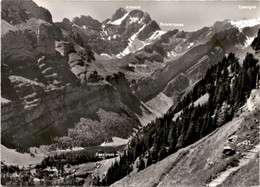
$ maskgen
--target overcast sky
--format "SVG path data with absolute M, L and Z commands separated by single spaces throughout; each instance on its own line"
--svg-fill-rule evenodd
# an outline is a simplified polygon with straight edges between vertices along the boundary
M 82 15 L 88 15 L 100 21 L 110 18 L 116 10 L 120 7 L 126 8 L 126 6 L 137 6 L 141 7 L 141 10 L 148 12 L 152 18 L 158 23 L 185 24 L 181 27 L 160 27 L 164 30 L 167 30 L 176 28 L 182 30 L 196 30 L 205 26 L 211 26 L 216 21 L 221 21 L 225 19 L 238 20 L 246 18 L 248 19 L 260 17 L 260 2 L 254 1 L 256 2 L 221 1 L 223 2 L 215 1 L 137 1 L 99 1 L 69 0 L 34 0 L 38 5 L 46 8 L 50 11 L 55 22 L 61 21 L 65 17 L 70 19 Z M 251 7 L 251 9 L 245 9 L 243 6 Z

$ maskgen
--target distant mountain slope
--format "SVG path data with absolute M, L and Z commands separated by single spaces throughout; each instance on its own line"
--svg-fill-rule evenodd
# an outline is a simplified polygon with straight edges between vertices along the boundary
M 174 31 L 170 31 L 162 36 L 162 37 L 152 44 L 137 52 L 134 54 L 140 59 L 157 59 L 161 62 L 169 57 L 168 61 L 164 67 L 154 71 L 150 77 L 145 77 L 137 82 L 134 86 L 138 95 L 143 101 L 147 101 L 154 97 L 163 90 L 166 95 L 170 97 L 177 97 L 173 94 L 171 94 L 166 90 L 173 89 L 169 84 L 171 81 L 178 80 L 181 73 L 190 83 L 185 85 L 187 87 L 201 79 L 209 67 L 217 63 L 219 59 L 229 52 L 240 53 L 245 50 L 251 43 L 256 35 L 258 30 L 260 27 L 260 21 L 258 18 L 251 27 L 239 28 L 232 25 L 230 21 L 226 20 L 222 22 L 217 22 L 211 27 L 206 27 L 195 32 Z M 173 85 L 182 85 L 180 81 Z M 149 53 L 151 56 L 147 57 Z
M 228 122 L 241 112 L 240 107 L 244 105 L 252 90 L 256 87 L 257 75 L 259 72 L 259 63 L 253 54 L 247 54 L 241 67 L 238 60 L 232 52 L 228 56 L 223 58 L 222 61 L 208 69 L 205 76 L 193 88 L 177 105 L 172 107 L 164 116 L 154 121 L 139 131 L 130 143 L 128 149 L 118 162 L 113 165 L 108 171 L 107 175 L 102 181 L 101 185 L 109 185 L 127 175 L 135 175 L 136 172 L 140 171 L 149 166 L 162 160 L 171 154 L 175 154 L 179 150 L 188 146 L 202 138 Z M 258 144 L 258 139 L 256 138 L 258 121 L 254 122 L 255 121 L 252 116 L 253 123 L 247 122 L 255 127 L 249 129 L 248 136 L 243 137 L 245 130 L 237 131 L 237 136 L 241 136 L 242 141 L 247 139 L 254 145 Z M 218 172 L 225 168 L 232 159 L 233 152 L 239 151 L 239 144 L 235 151 L 232 143 L 231 148 L 223 148 L 223 154 L 226 162 Z M 186 155 L 186 153 L 177 158 L 176 163 L 166 170 L 167 172 L 173 169 L 180 159 Z M 213 174 L 208 173 L 211 175 L 203 181 L 200 181 L 197 186 L 210 181 Z M 126 181 L 118 185 L 132 185 L 136 184 L 134 179 L 131 184 Z M 161 173 L 161 178 L 156 185 L 164 179 L 164 173 L 159 170 Z M 151 186 L 148 180 L 146 185 L 139 180 L 140 184 Z M 194 168 L 200 173 L 200 168 Z M 184 184 L 180 181 L 175 182 L 176 183 Z M 226 151 L 231 153 L 226 155 Z M 220 141 L 226 142 L 225 139 Z M 232 135 L 232 132 L 227 135 Z M 155 179 L 151 176 L 148 177 Z M 186 179 L 192 179 L 191 177 Z
M 89 16 L 83 16 L 74 18 L 71 22 L 67 19 L 64 19 L 61 23 L 56 23 L 63 31 L 63 33 L 66 33 L 74 39 L 77 43 L 83 47 L 87 45 L 97 54 L 103 54 L 120 57 L 124 56 L 130 53 L 134 52 L 140 48 L 144 47 L 146 39 L 150 38 L 155 32 L 160 30 L 160 28 L 156 22 L 152 20 L 149 14 L 140 10 L 133 10 L 128 12 L 123 8 L 119 8 L 112 17 L 111 19 L 108 19 L 101 23 L 99 21 L 95 20 Z

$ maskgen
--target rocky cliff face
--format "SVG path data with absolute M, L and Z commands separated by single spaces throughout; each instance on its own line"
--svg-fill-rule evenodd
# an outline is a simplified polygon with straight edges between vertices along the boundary
M 80 117 L 93 115 L 100 107 L 110 111 L 119 112 L 120 110 L 120 99 L 118 95 L 112 87 L 105 84 L 103 85 L 98 85 L 88 86 L 87 89 L 83 87 L 66 86 L 63 88 L 51 90 L 47 93 L 42 90 L 31 93 L 24 94 L 24 99 L 20 103 L 13 101 L 8 108 L 4 110 L 2 121 L 2 131 L 3 143 L 10 144 L 8 137 L 13 137 L 11 143 L 20 143 L 25 146 L 30 146 L 50 143 L 51 138 L 67 134 L 67 129 L 74 127 L 74 124 Z M 18 84 L 23 84 L 25 82 L 20 82 L 19 77 L 11 77 L 12 79 L 16 79 L 17 91 L 25 92 L 33 89 L 31 85 L 27 89 L 22 85 L 19 88 Z M 18 108 L 12 107 L 14 104 Z
M 26 1 L 22 0 L 3 0 L 1 4 L 2 5 L 2 9 L 1 14 L 2 18 L 13 25 L 23 23 L 32 18 L 40 19 L 50 23 L 52 23 L 52 17 L 49 11 L 46 9 L 42 7 L 38 7 L 38 5 L 31 0 Z
M 99 21 L 94 19 L 90 16 L 82 16 L 80 17 L 76 17 L 72 20 L 72 24 L 73 23 L 81 27 L 85 26 L 86 27 L 92 27 L 97 29 L 101 29 L 101 25 L 102 26 L 100 22 Z
M 52 33 L 55 33 L 54 29 L 50 24 L 46 23 L 40 23 L 35 25 L 37 32 L 32 32 L 28 29 L 15 31 L 11 31 L 6 34 L 2 37 L 2 45 L 6 46 L 2 49 L 2 60 L 12 62 L 18 59 L 22 60 L 21 61 L 30 59 L 35 61 L 35 57 L 39 56 L 41 54 L 52 55 L 56 53 L 55 48 L 55 39 Z
M 112 21 L 114 21 L 124 16 L 127 12 L 124 8 L 121 8 L 117 9 L 115 13 L 112 15 L 111 20 Z
M 259 111 L 260 109 L 260 89 L 254 89 L 253 91 L 252 89 L 249 99 L 247 101 L 247 107 L 249 111 Z
M 59 27 L 52 23 L 51 16 L 48 11 L 39 7 L 31 1 L 2 1 L 3 10 L 2 13 L 4 21 L 4 32 L 2 32 L 2 73 L 1 71 L 2 85 L 2 143 L 10 147 L 14 147 L 18 144 L 26 147 L 51 143 L 54 137 L 67 136 L 69 128 L 73 130 L 81 118 L 91 119 L 94 125 L 98 121 L 100 121 L 96 129 L 101 132 L 98 141 L 92 138 L 95 131 L 84 136 L 85 141 L 89 141 L 87 145 L 97 144 L 116 135 L 125 137 L 132 133 L 134 127 L 137 128 L 140 123 L 134 112 L 130 110 L 128 106 L 123 104 L 122 94 L 111 84 L 105 81 L 103 77 L 95 72 L 91 63 L 94 59 L 93 52 L 88 48 L 81 48 L 75 41 L 73 37 L 65 40 Z M 95 20 L 89 17 L 82 17 L 73 21 L 78 24 L 94 27 L 100 27 L 99 23 Z M 113 130 L 113 124 L 108 123 L 108 114 L 114 116 L 118 121 L 115 133 Z M 118 85 L 123 84 L 129 86 L 125 80 Z M 105 111 L 106 115 L 98 113 L 101 110 Z M 104 126 L 107 131 L 101 131 Z

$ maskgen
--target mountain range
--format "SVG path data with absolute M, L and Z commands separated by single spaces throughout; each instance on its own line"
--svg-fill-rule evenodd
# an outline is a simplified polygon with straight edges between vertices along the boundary
M 53 22 L 51 13 L 31 0 L 3 0 L 1 12 L 1 144 L 6 159 L 13 159 L 13 150 L 34 150 L 34 154 L 24 155 L 20 154 L 21 158 L 32 158 L 34 165 L 40 157 L 42 162 L 35 165 L 37 175 L 47 168 L 57 168 L 58 176 L 68 172 L 69 180 L 63 184 L 89 185 L 89 180 L 96 185 L 129 186 L 169 186 L 233 185 L 237 179 L 243 184 L 248 184 L 239 177 L 245 173 L 251 178 L 253 186 L 257 175 L 252 172 L 245 172 L 250 165 L 256 171 L 254 164 L 257 160 L 255 153 L 259 142 L 256 137 L 259 120 L 259 80 L 260 18 L 237 20 L 229 20 L 217 21 L 210 26 L 194 31 L 173 30 L 163 31 L 147 12 L 120 8 L 109 18 L 101 22 L 88 15 L 82 15 L 71 20 L 65 18 L 60 22 Z M 109 159 L 103 162 L 104 172 L 90 177 L 88 169 L 84 170 L 80 163 L 91 162 L 98 170 L 100 158 L 90 155 L 96 150 L 108 150 L 103 145 L 122 139 L 127 142 L 112 149 L 114 154 L 120 154 L 119 160 L 111 164 Z M 89 149 L 87 155 L 69 155 L 59 158 L 58 150 Z M 11 166 L 7 169 L 8 161 L 0 163 L 3 172 L 15 173 L 21 169 Z M 48 148 L 48 154 L 55 152 L 55 157 L 48 157 L 42 153 L 37 153 L 38 148 L 44 145 Z M 77 167 L 64 170 L 66 158 Z M 51 185 L 46 178 L 37 176 L 41 185 Z M 239 172 L 237 177 L 231 175 L 229 166 Z M 4 180 L 8 182 L 8 175 L 4 175 Z M 243 153 L 248 159 L 243 162 Z M 41 184 L 41 177 L 47 183 Z
M 260 19 L 236 21 L 225 20 L 221 22 L 217 22 L 210 27 L 206 27 L 194 32 L 187 32 L 178 30 L 162 31 L 158 25 L 149 14 L 140 10 L 127 11 L 123 8 L 119 8 L 110 18 L 100 22 L 89 16 L 76 17 L 71 21 L 65 17 L 62 22 L 54 23 L 50 12 L 31 1 L 15 0 L 3 0 L 2 5 L 2 74 L 2 143 L 12 147 L 19 142 L 22 146 L 31 146 L 51 143 L 55 137 L 68 136 L 68 130 L 78 132 L 77 127 L 83 125 L 88 133 L 81 136 L 80 145 L 92 145 L 101 143 L 105 140 L 117 136 L 126 138 L 145 123 L 166 112 L 179 95 L 192 87 L 205 73 L 210 66 L 217 63 L 221 57 L 230 52 L 234 52 L 240 55 L 241 60 L 249 50 L 248 45 L 259 29 Z M 74 146 L 78 140 L 68 137 Z M 156 108 L 163 108 L 161 112 L 157 112 Z

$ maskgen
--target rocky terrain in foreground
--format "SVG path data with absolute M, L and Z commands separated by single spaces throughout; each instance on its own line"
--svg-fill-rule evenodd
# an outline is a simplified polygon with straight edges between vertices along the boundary
M 246 105 L 242 108 L 242 112 L 230 122 L 224 125 L 197 142 L 180 150 L 161 161 L 135 174 L 131 174 L 111 186 L 197 186 L 208 184 L 210 186 L 239 186 L 237 185 L 248 186 L 259 184 L 259 141 L 258 137 L 259 129 L 259 100 L 260 89 L 253 91 Z M 231 153 L 230 157 L 228 151 L 236 153 Z

